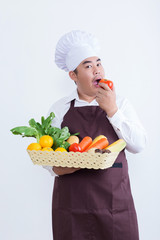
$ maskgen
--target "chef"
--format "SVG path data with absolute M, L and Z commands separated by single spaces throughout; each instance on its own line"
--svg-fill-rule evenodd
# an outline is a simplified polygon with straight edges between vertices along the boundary
M 79 136 L 80 140 L 85 136 L 89 136 L 93 139 L 99 135 L 105 135 L 110 144 L 121 138 L 127 142 L 126 149 L 132 153 L 137 153 L 144 149 L 146 142 L 146 133 L 135 112 L 128 100 L 117 95 L 114 86 L 112 90 L 105 83 L 99 83 L 99 80 L 105 78 L 105 73 L 99 51 L 100 48 L 97 39 L 92 34 L 76 30 L 68 33 L 61 37 L 57 44 L 55 54 L 55 61 L 58 67 L 69 73 L 69 77 L 76 83 L 76 89 L 72 94 L 57 101 L 51 108 L 49 112 L 53 111 L 55 115 L 52 125 L 61 128 L 67 125 L 71 133 L 81 132 Z M 55 178 L 53 193 L 52 216 L 53 236 L 54 240 L 139 240 L 137 218 L 131 191 L 128 173 L 128 166 L 124 149 L 117 158 L 114 165 L 110 168 L 104 170 L 84 169 L 53 167 L 48 169 Z

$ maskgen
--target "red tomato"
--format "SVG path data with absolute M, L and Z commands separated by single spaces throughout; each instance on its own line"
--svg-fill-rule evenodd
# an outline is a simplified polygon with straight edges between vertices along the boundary
M 99 82 L 99 83 L 103 83 L 107 84 L 110 89 L 112 90 L 113 86 L 113 82 L 109 80 L 105 79 L 101 79 Z
M 70 145 L 69 150 L 70 151 L 77 152 L 81 152 L 81 148 L 78 143 L 74 143 Z

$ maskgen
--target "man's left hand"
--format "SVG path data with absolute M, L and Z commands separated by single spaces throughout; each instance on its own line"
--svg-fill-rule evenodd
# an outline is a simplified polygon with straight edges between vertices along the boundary
M 96 97 L 96 100 L 101 108 L 105 111 L 108 117 L 111 117 L 117 112 L 118 108 L 116 102 L 116 96 L 115 89 L 114 85 L 112 90 L 109 88 L 107 84 L 103 83 L 100 83 L 98 84 L 102 87 L 98 88 L 98 89 Z

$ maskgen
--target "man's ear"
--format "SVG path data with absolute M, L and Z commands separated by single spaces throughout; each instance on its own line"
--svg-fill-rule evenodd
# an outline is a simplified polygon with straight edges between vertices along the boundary
M 70 71 L 69 74 L 70 78 L 74 81 L 75 81 L 76 84 L 77 77 L 76 73 L 74 71 Z

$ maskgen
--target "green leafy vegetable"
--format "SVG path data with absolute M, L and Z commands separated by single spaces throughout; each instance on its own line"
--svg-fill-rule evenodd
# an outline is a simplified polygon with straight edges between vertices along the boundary
M 22 127 L 18 127 L 11 129 L 11 130 L 14 135 L 22 135 L 24 137 L 36 137 L 38 135 L 38 131 L 34 128 L 33 127 L 21 126 Z
M 56 127 L 54 127 L 50 124 L 52 124 L 52 120 L 54 119 L 55 115 L 52 111 L 49 116 L 45 119 L 43 115 L 41 118 L 41 125 L 40 123 L 35 121 L 33 118 L 29 120 L 29 127 L 25 126 L 16 127 L 10 130 L 15 135 L 20 135 L 23 137 L 32 137 L 36 138 L 38 143 L 42 135 L 48 135 L 52 137 L 54 139 L 54 143 L 52 147 L 54 150 L 59 147 L 64 147 L 66 150 L 71 145 L 67 142 L 66 141 L 70 136 L 71 135 L 67 126 L 61 129 Z M 73 135 L 77 135 L 80 133 L 76 133 Z

